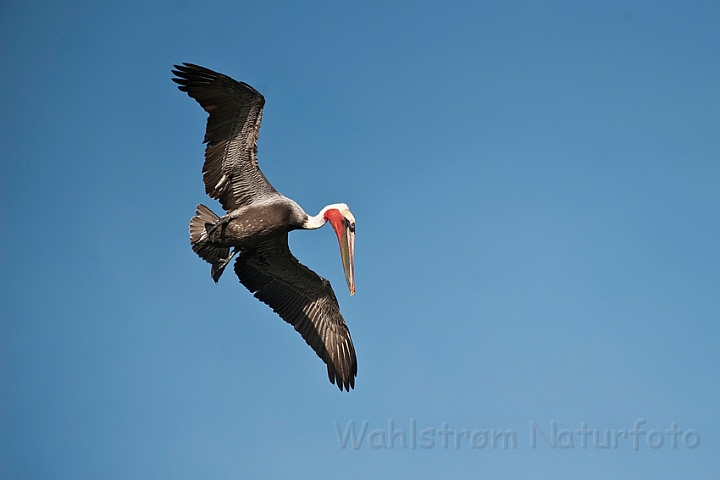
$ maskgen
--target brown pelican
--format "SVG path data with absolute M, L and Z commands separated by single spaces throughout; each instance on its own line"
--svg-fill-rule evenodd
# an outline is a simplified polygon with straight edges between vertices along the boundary
M 211 276 L 217 283 L 227 264 L 238 254 L 234 269 L 241 283 L 261 301 L 267 304 L 283 319 L 294 327 L 327 365 L 329 380 L 343 390 L 353 389 L 357 370 L 356 355 L 349 331 L 340 312 L 338 302 L 329 282 L 300 263 L 291 253 L 288 246 L 288 232 L 297 229 L 317 229 L 329 221 L 338 238 L 345 277 L 351 294 L 354 295 L 354 251 L 355 219 L 345 203 L 325 206 L 316 216 L 310 216 L 295 202 L 276 191 L 259 169 L 257 159 L 257 142 L 265 100 L 263 96 L 251 86 L 197 65 L 184 63 L 173 70 L 178 88 L 197 101 L 209 115 L 204 140 L 206 144 L 203 178 L 206 192 L 211 198 L 219 200 L 226 214 L 220 218 L 204 205 L 199 205 L 189 227 L 192 248 L 201 258 L 211 264 Z

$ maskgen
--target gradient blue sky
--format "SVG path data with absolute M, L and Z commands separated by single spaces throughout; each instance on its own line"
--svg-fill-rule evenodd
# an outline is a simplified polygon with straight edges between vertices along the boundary
M 244 478 L 715 478 L 720 468 L 720 357 L 720 5 L 716 2 L 372 2 L 175 2 L 4 2 L 0 7 L 0 302 L 0 477 L 9 479 Z M 348 202 L 357 219 L 356 297 L 348 296 L 333 231 L 293 232 L 290 246 L 301 261 L 333 282 L 357 349 L 359 368 L 356 391 L 341 393 L 327 381 L 325 367 L 295 331 L 254 298 L 230 274 L 214 285 L 207 266 L 190 251 L 186 225 L 198 202 L 220 209 L 204 195 L 201 177 L 205 112 L 170 82 L 172 63 L 195 62 L 254 85 L 267 99 L 259 145 L 260 165 L 275 187 L 314 214 L 327 203 Z M 426 449 L 340 448 L 333 422 L 387 430 L 389 420 L 409 435 L 413 418 L 418 429 L 515 430 L 518 447 L 472 449 L 468 441 Z M 696 430 L 701 441 L 696 448 L 672 447 L 667 433 L 659 449 L 621 437 L 617 449 L 582 448 L 576 433 L 572 450 L 530 444 L 531 420 L 548 434 L 553 420 L 559 429 L 630 430 L 639 418 L 645 430 Z

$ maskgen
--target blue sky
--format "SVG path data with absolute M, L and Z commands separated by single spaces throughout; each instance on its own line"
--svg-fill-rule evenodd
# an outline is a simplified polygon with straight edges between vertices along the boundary
M 0 142 L 0 478 L 400 478 L 714 478 L 719 470 L 720 264 L 720 8 L 716 2 L 583 2 L 383 3 L 179 2 L 30 2 L 0 5 Z M 357 350 L 359 369 L 355 391 L 341 393 L 327 381 L 325 367 L 297 334 L 228 274 L 215 286 L 206 265 L 190 249 L 186 226 L 198 202 L 221 209 L 204 195 L 201 176 L 205 113 L 170 81 L 172 63 L 197 63 L 251 84 L 267 97 L 259 145 L 260 166 L 274 186 L 313 214 L 329 203 L 347 202 L 357 219 L 356 296 L 348 296 L 332 229 L 290 234 L 294 255 L 333 283 Z M 409 439 L 412 430 L 432 430 L 433 448 L 389 448 L 388 421 Z M 334 424 L 368 429 L 358 448 L 341 444 Z M 515 432 L 516 446 L 474 448 L 492 431 Z M 597 449 L 591 433 L 583 449 L 578 431 L 584 423 L 603 443 L 605 432 L 617 438 L 617 448 Z M 554 421 L 564 449 L 540 439 L 531 447 L 532 421 L 547 436 Z M 630 433 L 641 418 L 640 430 L 637 451 Z M 672 448 L 671 424 L 682 430 Z M 452 431 L 444 449 L 440 430 Z

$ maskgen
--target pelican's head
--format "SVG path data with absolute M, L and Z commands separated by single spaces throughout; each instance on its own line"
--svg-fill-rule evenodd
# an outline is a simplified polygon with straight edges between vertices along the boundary
M 330 222 L 337 236 L 340 248 L 342 262 L 345 276 L 351 295 L 355 294 L 354 275 L 354 251 L 355 229 L 355 219 L 346 204 L 333 204 L 324 208 L 322 213 L 324 220 Z

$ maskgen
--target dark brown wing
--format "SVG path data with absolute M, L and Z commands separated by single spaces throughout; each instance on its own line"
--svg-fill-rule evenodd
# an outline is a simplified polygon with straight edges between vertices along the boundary
M 257 162 L 257 142 L 265 100 L 262 95 L 250 86 L 226 76 L 196 65 L 186 63 L 173 66 L 177 69 L 171 72 L 178 77 L 171 79 L 178 84 L 180 89 L 196 100 L 209 114 L 204 140 L 207 144 L 203 169 L 203 178 L 206 192 L 212 199 L 219 199 L 224 209 L 230 211 L 269 195 L 278 194 L 260 171 Z
M 300 263 L 290 252 L 286 234 L 265 242 L 258 247 L 242 251 L 235 264 L 235 271 L 243 285 L 257 298 L 268 305 L 287 322 L 294 327 L 327 365 L 329 379 L 342 390 L 354 388 L 354 383 L 357 372 L 357 362 L 354 348 L 349 331 L 341 314 L 337 300 L 329 282 Z

